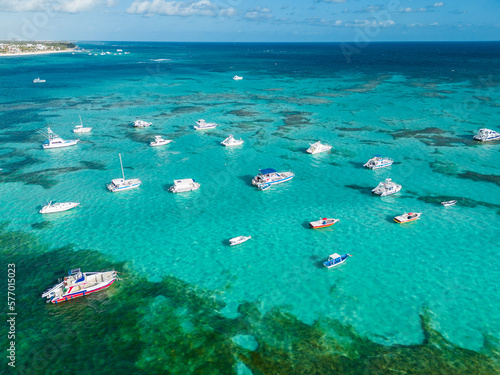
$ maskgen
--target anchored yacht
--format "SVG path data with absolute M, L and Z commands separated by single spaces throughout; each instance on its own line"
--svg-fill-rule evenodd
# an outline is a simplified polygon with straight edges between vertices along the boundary
M 94 272 L 81 272 L 80 268 L 69 271 L 69 272 L 63 281 L 61 281 L 57 284 L 50 288 L 42 294 L 42 298 L 46 298 L 48 303 L 56 303 L 67 301 L 76 298 L 85 296 L 105 289 L 112 285 L 114 281 L 118 279 L 116 271 Z
M 112 192 L 116 192 L 123 191 L 135 188 L 138 188 L 141 184 L 142 183 L 140 179 L 132 179 L 126 180 L 124 174 L 122 161 L 121 154 L 119 154 L 119 156 L 121 167 L 122 175 L 122 179 L 113 179 L 110 184 L 107 184 L 107 188 Z
M 382 157 L 379 155 L 375 155 L 374 157 L 369 160 L 368 161 L 368 162 L 363 165 L 364 167 L 372 169 L 376 169 L 388 167 L 392 165 L 394 161 L 390 158 L 386 157 Z
M 46 81 L 46 80 L 38 78 L 37 78 L 33 80 L 33 83 L 45 83 Z
M 134 123 L 134 127 L 142 128 L 151 126 L 152 124 L 151 122 L 147 122 L 142 120 L 135 120 Z
M 221 142 L 221 144 L 227 147 L 230 146 L 237 146 L 242 144 L 245 142 L 241 139 L 237 140 L 230 134 L 225 140 Z
M 48 127 L 47 130 L 47 134 L 46 134 L 39 130 L 38 132 L 48 138 L 49 139 L 42 144 L 43 149 L 47 149 L 58 148 L 67 147 L 76 145 L 79 141 L 78 139 L 76 140 L 64 140 L 56 134 Z
M 197 130 L 212 129 L 218 126 L 216 123 L 206 123 L 204 119 L 200 119 L 196 121 L 197 126 L 196 124 L 193 128 Z
M 194 179 L 180 179 L 178 180 L 174 180 L 174 185 L 168 189 L 172 192 L 174 193 L 183 192 L 185 192 L 199 189 L 201 184 L 197 183 Z
M 233 80 L 241 80 L 244 78 L 241 76 L 235 75 L 233 78 Z
M 325 144 L 321 144 L 321 142 L 319 140 L 318 142 L 309 145 L 311 146 L 306 150 L 307 153 L 314 154 L 320 153 L 328 151 L 332 148 L 332 146 Z
M 92 129 L 92 127 L 84 127 L 82 121 L 81 116 L 79 116 L 80 120 L 80 124 L 75 126 L 75 127 L 73 130 L 74 133 L 86 133 L 91 131 Z
M 268 168 L 264 169 L 261 169 L 259 174 L 252 179 L 252 184 L 256 186 L 261 190 L 265 190 L 271 187 L 272 185 L 277 184 L 291 180 L 295 175 L 293 172 L 278 172 L 272 168 Z
M 150 146 L 153 147 L 161 146 L 166 145 L 172 142 L 172 140 L 166 140 L 161 137 L 163 136 L 155 136 L 155 140 L 149 143 Z
M 39 213 L 44 214 L 54 213 L 66 211 L 74 208 L 80 205 L 80 203 L 73 202 L 55 203 L 49 202 L 49 204 L 45 206 L 43 206 Z
M 388 178 L 384 181 L 380 182 L 378 186 L 372 190 L 372 193 L 382 196 L 386 196 L 394 194 L 400 191 L 402 187 L 402 186 L 393 182 L 392 179 Z
M 478 133 L 473 137 L 474 140 L 481 141 L 487 141 L 496 140 L 500 139 L 500 133 L 497 132 L 489 129 L 483 128 L 484 129 L 480 129 Z

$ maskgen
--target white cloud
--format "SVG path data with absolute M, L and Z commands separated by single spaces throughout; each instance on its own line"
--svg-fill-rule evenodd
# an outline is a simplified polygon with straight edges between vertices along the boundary
M 437 2 L 432 6 L 435 7 L 440 7 L 444 5 L 444 2 Z
M 315 2 L 319 2 L 334 3 L 342 3 L 346 1 L 347 0 L 315 0 Z
M 215 16 L 220 15 L 225 17 L 229 17 L 236 14 L 236 10 L 232 7 L 226 8 L 221 8 L 207 0 L 189 1 L 173 1 L 157 0 L 147 1 L 135 0 L 127 10 L 127 13 L 138 14 L 146 14 L 144 15 L 156 14 L 170 16 L 183 16 L 183 17 L 196 15 L 203 16 Z
M 101 6 L 113 7 L 116 4 L 114 0 L 70 0 L 66 1 L 58 0 L 0 0 L 0 8 L 2 11 L 21 12 L 26 12 L 49 11 L 65 13 L 76 13 L 89 11 Z
M 426 8 L 417 8 L 419 9 L 407 7 L 405 8 L 403 8 L 398 12 L 403 13 L 407 13 L 422 12 L 426 12 L 429 10 Z
M 256 7 L 256 8 L 249 9 L 244 16 L 244 18 L 253 20 L 257 20 L 268 19 L 273 17 L 271 10 L 267 8 Z

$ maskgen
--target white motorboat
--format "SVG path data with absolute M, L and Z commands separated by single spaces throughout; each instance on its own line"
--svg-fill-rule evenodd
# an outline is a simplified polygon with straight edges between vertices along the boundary
M 238 236 L 240 237 L 236 237 L 229 240 L 231 246 L 237 245 L 245 242 L 250 239 L 251 239 L 251 236 Z
M 113 179 L 110 184 L 107 184 L 107 188 L 112 192 L 116 192 L 123 191 L 131 189 L 138 188 L 141 184 L 142 183 L 140 179 L 132 179 L 126 180 L 124 174 L 122 161 L 120 153 L 119 156 L 121 167 L 122 175 L 122 179 Z
M 76 140 L 64 140 L 56 134 L 48 127 L 47 130 L 47 134 L 46 134 L 39 130 L 38 132 L 48 138 L 49 139 L 42 144 L 43 149 L 47 149 L 58 148 L 67 147 L 76 145 L 79 141 L 78 139 Z
M 81 116 L 79 116 L 80 120 L 80 124 L 75 126 L 75 127 L 73 130 L 74 133 L 87 133 L 91 131 L 92 129 L 92 127 L 84 127 L 82 121 Z
M 419 219 L 422 213 L 412 213 L 414 212 L 407 213 L 405 212 L 404 214 L 397 216 L 393 219 L 398 223 L 405 223 Z
M 151 122 L 147 122 L 142 120 L 135 120 L 134 123 L 134 127 L 142 128 L 151 126 L 152 124 Z
M 272 168 L 268 168 L 264 169 L 261 169 L 259 174 L 252 179 L 252 184 L 256 186 L 261 190 L 266 190 L 272 186 L 272 185 L 277 184 L 291 180 L 295 175 L 293 172 L 278 172 Z
M 348 254 L 345 254 L 341 255 L 337 253 L 335 253 L 330 255 L 327 261 L 323 263 L 325 267 L 330 268 L 337 266 L 341 264 L 347 260 L 347 259 L 353 255 Z
M 237 140 L 230 134 L 225 140 L 221 142 L 221 144 L 227 147 L 230 146 L 237 146 L 242 144 L 245 142 L 241 139 Z
M 43 206 L 39 213 L 44 214 L 54 213 L 66 211 L 74 208 L 80 205 L 80 203 L 73 202 L 55 203 L 49 202 L 49 204 L 45 206 Z
M 309 145 L 311 146 L 305 151 L 308 153 L 312 154 L 316 154 L 328 151 L 332 148 L 332 146 L 325 144 L 321 144 L 321 142 L 319 141 Z
M 70 270 L 68 276 L 64 277 L 64 280 L 53 286 L 43 293 L 41 297 L 47 299 L 47 303 L 56 303 L 67 301 L 75 298 L 87 296 L 92 293 L 100 291 L 107 288 L 112 285 L 114 281 L 118 279 L 116 271 L 92 272 L 88 272 L 82 273 L 80 269 Z
M 442 205 L 446 207 L 447 206 L 452 206 L 456 204 L 457 202 L 457 200 L 453 200 L 449 201 L 441 202 Z
M 317 221 L 313 221 L 309 223 L 311 228 L 314 229 L 316 229 L 328 227 L 333 225 L 339 221 L 340 221 L 340 219 L 328 218 L 323 218 Z
M 170 191 L 174 193 L 185 192 L 199 189 L 201 184 L 197 183 L 194 179 L 180 179 L 178 180 L 174 180 L 174 185 L 169 188 L 169 192 Z
M 473 138 L 474 140 L 481 141 L 487 141 L 496 140 L 500 139 L 500 133 L 497 132 L 489 129 L 483 128 L 479 130 L 479 131 Z
M 47 81 L 43 79 L 40 79 L 39 77 L 35 79 L 34 78 L 33 83 L 44 83 Z
M 393 182 L 392 179 L 388 178 L 384 181 L 380 182 L 378 186 L 372 190 L 372 193 L 382 196 L 386 196 L 394 194 L 398 192 L 402 189 L 402 186 Z
M 149 143 L 150 146 L 153 147 L 161 146 L 166 145 L 172 142 L 172 140 L 166 140 L 161 137 L 163 136 L 155 136 L 155 140 Z
M 394 161 L 391 158 L 383 157 L 379 155 L 375 155 L 374 157 L 369 160 L 368 161 L 368 162 L 363 165 L 364 167 L 372 169 L 376 169 L 388 167 L 392 165 Z
M 197 130 L 212 129 L 218 126 L 216 123 L 206 123 L 204 119 L 200 119 L 196 121 L 197 126 L 196 124 L 193 128 Z
M 244 78 L 241 76 L 235 75 L 233 78 L 233 80 L 241 80 Z

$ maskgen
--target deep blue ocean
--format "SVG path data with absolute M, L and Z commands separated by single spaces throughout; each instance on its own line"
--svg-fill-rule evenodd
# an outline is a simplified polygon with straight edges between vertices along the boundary
M 483 127 L 500 132 L 500 43 L 372 43 L 360 46 L 348 57 L 343 44 L 79 42 L 82 52 L 0 58 L 0 168 L 1 262 L 7 280 L 7 264 L 16 264 L 17 374 L 111 373 L 234 374 L 493 374 L 499 372 L 500 311 L 498 255 L 500 248 L 500 141 L 478 142 L 471 138 Z M 79 267 L 85 272 L 116 269 L 124 279 L 99 294 L 57 305 L 47 305 L 39 295 L 70 270 Z M 262 167 L 295 172 L 295 179 L 259 192 L 250 182 Z M 105 185 L 121 175 L 118 153 L 122 155 L 125 177 L 142 179 L 142 187 L 113 195 Z M 81 139 L 76 147 L 43 151 L 44 137 L 36 131 L 49 127 L 63 139 Z M 401 193 L 381 199 L 370 191 L 387 177 L 402 185 Z M 193 178 L 202 185 L 198 191 L 174 195 L 167 190 L 175 179 Z M 48 201 L 81 203 L 79 208 L 50 216 L 37 213 Z M 391 167 L 374 171 L 362 167 L 375 153 L 395 159 Z M 333 253 L 354 255 L 340 266 L 327 270 L 322 263 Z M 327 229 L 311 230 L 308 223 L 321 217 L 339 218 L 340 222 Z M 410 211 L 423 213 L 420 220 L 400 226 L 392 218 Z M 304 151 L 316 140 L 332 145 L 331 151 L 313 156 Z M 193 126 L 198 118 L 219 124 L 214 130 L 195 131 Z M 158 149 L 147 146 L 156 134 L 175 141 Z M 219 145 L 230 134 L 245 141 L 242 146 L 232 148 Z M 253 238 L 240 246 L 229 247 L 229 238 L 249 234 Z M 91 133 L 72 134 L 80 116 Z M 140 129 L 132 127 L 135 119 L 153 122 L 151 127 Z M 457 205 L 443 208 L 441 201 L 456 199 Z M 0 372 L 8 369 L 5 357 Z M 32 83 L 39 76 L 46 83 Z

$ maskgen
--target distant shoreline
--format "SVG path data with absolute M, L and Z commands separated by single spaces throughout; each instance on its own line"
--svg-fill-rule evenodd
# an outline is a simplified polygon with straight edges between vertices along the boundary
M 0 57 L 15 57 L 33 55 L 51 54 L 60 53 L 75 52 L 75 49 L 65 49 L 67 50 L 57 51 L 47 51 L 27 52 L 7 53 L 0 53 Z

